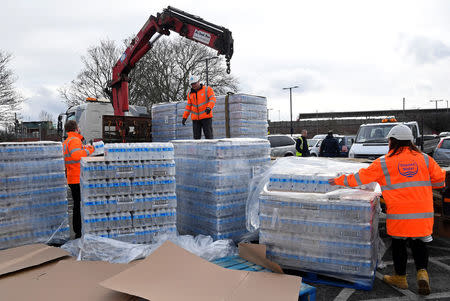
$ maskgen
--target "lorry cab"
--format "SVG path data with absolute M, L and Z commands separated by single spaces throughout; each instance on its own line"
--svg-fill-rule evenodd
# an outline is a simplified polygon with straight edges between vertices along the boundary
M 390 130 L 396 125 L 402 123 L 390 120 L 389 120 L 381 123 L 362 124 L 359 129 L 354 142 L 350 150 L 349 155 L 350 158 L 364 158 L 373 160 L 383 155 L 387 154 L 389 149 L 387 136 Z M 415 120 L 410 122 L 404 122 L 404 124 L 411 128 L 416 144 L 418 144 L 420 138 L 418 124 Z
M 96 100 L 94 101 L 87 101 L 82 104 L 68 108 L 66 112 L 59 115 L 58 118 L 58 131 L 63 140 L 67 137 L 67 135 L 64 130 L 64 124 L 71 119 L 76 121 L 84 138 L 87 143 L 94 141 L 103 139 L 103 115 L 111 116 L 114 115 L 114 111 L 113 107 L 109 101 Z M 129 106 L 129 116 L 149 116 L 146 107 L 138 106 Z

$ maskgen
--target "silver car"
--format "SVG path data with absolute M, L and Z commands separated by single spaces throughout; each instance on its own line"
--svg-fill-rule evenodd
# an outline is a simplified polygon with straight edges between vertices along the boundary
M 292 137 L 285 135 L 269 135 L 268 138 L 271 148 L 271 157 L 278 157 L 295 156 L 296 154 L 295 141 Z
M 450 137 L 444 137 L 446 138 L 441 138 L 441 139 L 438 145 L 434 151 L 434 152 L 433 156 L 437 163 L 448 166 L 450 165 Z

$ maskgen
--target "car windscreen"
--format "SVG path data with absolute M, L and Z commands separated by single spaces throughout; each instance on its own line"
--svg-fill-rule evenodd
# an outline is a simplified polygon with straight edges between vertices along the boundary
M 450 139 L 444 139 L 440 148 L 445 149 L 450 149 Z
M 386 143 L 388 142 L 387 135 L 389 132 L 396 124 L 383 124 L 377 125 L 379 124 L 375 125 L 371 125 L 361 126 L 358 132 L 356 139 L 356 143 Z

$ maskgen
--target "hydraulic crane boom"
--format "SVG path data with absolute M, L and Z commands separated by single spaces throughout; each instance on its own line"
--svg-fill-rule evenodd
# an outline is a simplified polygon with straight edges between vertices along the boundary
M 125 111 L 128 111 L 129 97 L 128 86 L 129 80 L 128 75 L 135 65 L 152 47 L 155 42 L 163 35 L 169 35 L 170 31 L 174 31 L 187 38 L 195 41 L 217 50 L 219 55 L 225 55 L 227 66 L 227 73 L 230 73 L 230 60 L 233 54 L 233 41 L 231 32 L 226 28 L 212 24 L 198 17 L 169 6 L 156 16 L 151 16 L 125 51 L 113 68 L 112 81 L 107 85 L 112 88 L 112 93 L 114 112 L 115 116 L 123 116 Z M 150 40 L 156 34 L 158 34 L 151 42 Z

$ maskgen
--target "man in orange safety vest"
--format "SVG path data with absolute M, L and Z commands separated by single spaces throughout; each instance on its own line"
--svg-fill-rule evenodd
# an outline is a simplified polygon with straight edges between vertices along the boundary
M 80 188 L 80 164 L 81 158 L 91 155 L 94 151 L 94 147 L 90 145 L 86 146 L 83 146 L 82 141 L 84 139 L 77 124 L 74 120 L 70 120 L 65 125 L 65 130 L 68 136 L 66 140 L 63 143 L 63 148 L 66 172 L 67 182 L 71 191 L 74 204 L 73 205 L 73 229 L 75 233 L 75 238 L 81 237 L 81 218 L 80 205 L 81 201 Z
M 216 100 L 213 89 L 200 83 L 199 81 L 199 77 L 194 75 L 189 75 L 189 84 L 191 85 L 191 89 L 187 96 L 187 104 L 183 115 L 182 124 L 185 125 L 187 118 L 191 115 L 193 130 L 193 135 L 194 139 L 201 139 L 202 128 L 206 139 L 213 139 L 212 119 L 213 115 L 212 111 L 214 107 Z

